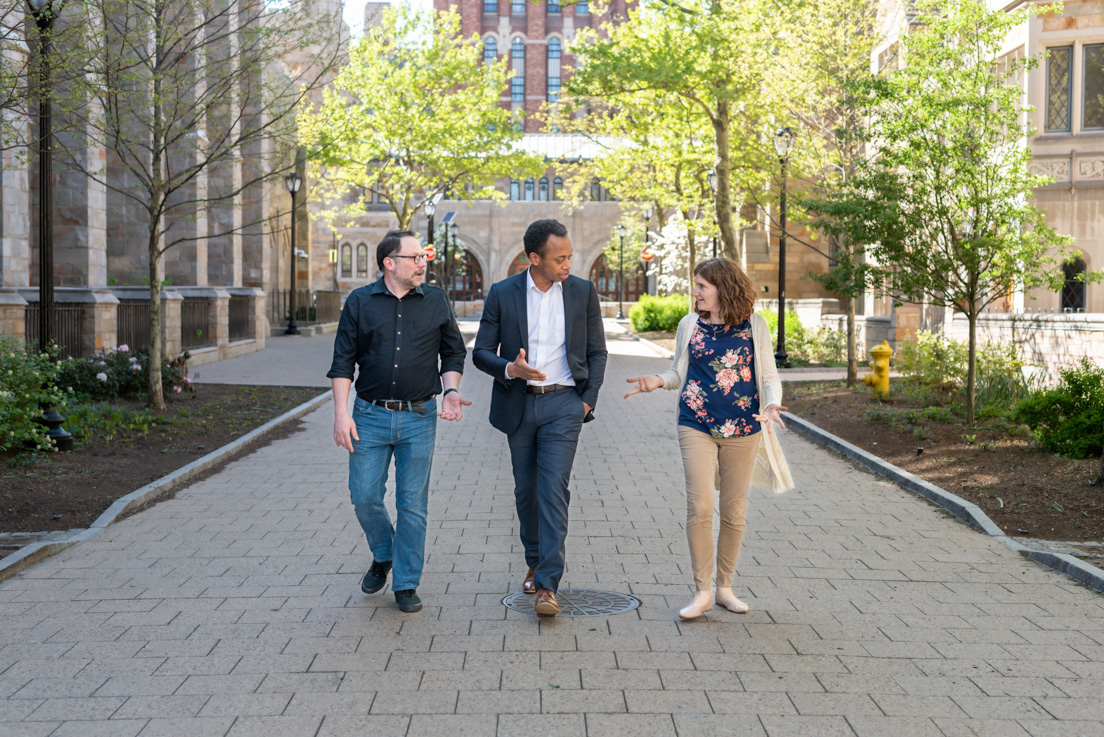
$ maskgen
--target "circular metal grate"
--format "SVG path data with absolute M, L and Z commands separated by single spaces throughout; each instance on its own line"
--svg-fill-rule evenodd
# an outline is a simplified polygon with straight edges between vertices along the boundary
M 560 589 L 555 596 L 560 608 L 559 616 L 570 617 L 606 616 L 626 613 L 634 610 L 640 606 L 640 600 L 622 593 L 587 589 Z M 534 594 L 515 593 L 507 596 L 502 601 L 503 605 L 512 610 L 525 613 L 535 614 L 533 607 L 536 598 Z

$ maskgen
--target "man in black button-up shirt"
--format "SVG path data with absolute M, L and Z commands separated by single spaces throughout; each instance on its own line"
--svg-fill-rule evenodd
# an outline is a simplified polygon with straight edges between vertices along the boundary
M 377 247 L 377 262 L 384 276 L 371 285 L 354 290 L 345 301 L 335 341 L 333 363 L 327 375 L 331 379 L 335 403 L 334 440 L 350 453 L 350 488 L 352 503 L 375 559 L 361 586 L 365 594 L 382 590 L 393 564 L 392 588 L 401 611 L 418 611 L 422 605 L 415 593 L 423 567 L 428 491 L 437 416 L 447 420 L 461 420 L 464 406 L 471 405 L 458 392 L 467 350 L 444 290 L 423 284 L 426 261 L 419 241 L 408 231 L 390 231 Z M 388 469 L 393 455 L 396 468 L 396 519 L 393 526 L 383 502 Z M 353 414 L 349 414 L 348 403 L 355 367 L 359 368 Z

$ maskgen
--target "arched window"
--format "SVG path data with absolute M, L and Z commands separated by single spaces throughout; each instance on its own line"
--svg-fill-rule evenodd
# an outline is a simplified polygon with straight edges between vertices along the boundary
M 1063 264 L 1065 282 L 1061 292 L 1060 306 L 1063 312 L 1084 312 L 1086 308 L 1086 290 L 1085 283 L 1082 279 L 1086 269 L 1086 263 L 1079 257 Z
M 497 58 L 497 39 L 493 37 L 489 37 L 483 41 L 483 56 L 484 64 L 487 65 L 493 64 Z
M 451 277 L 451 293 L 454 300 L 467 301 L 483 299 L 483 276 L 481 267 L 472 253 L 464 248 L 457 256 L 453 266 L 453 273 Z
M 553 200 L 558 201 L 562 200 L 563 180 L 561 177 L 556 177 L 553 182 Z
M 530 262 L 528 257 L 523 251 L 512 261 L 509 269 L 508 276 L 512 276 L 526 270 L 529 266 Z
M 511 68 L 513 72 L 513 76 L 511 79 L 511 102 L 518 103 L 523 103 L 525 98 L 525 42 L 520 38 L 514 38 L 511 47 Z
M 534 185 L 535 187 L 534 179 L 530 178 L 525 181 L 525 201 L 534 201 Z
M 553 38 L 548 41 L 547 60 L 547 98 L 548 102 L 553 103 L 557 102 L 559 97 L 561 82 L 561 68 L 562 46 L 561 42 L 558 38 Z
M 521 199 L 520 192 L 520 184 L 519 180 L 512 179 L 510 183 L 510 188 L 509 199 L 516 201 Z
M 352 278 L 353 274 L 353 267 L 352 260 L 353 254 L 351 244 L 346 243 L 341 246 L 341 276 L 344 278 Z
M 483 0 L 483 12 L 490 14 L 497 14 L 498 10 L 498 4 L 497 0 Z
M 367 278 L 368 274 L 368 250 L 367 245 L 362 243 L 357 246 L 357 278 Z
M 592 182 L 590 189 L 590 199 L 593 201 L 600 201 L 602 196 L 602 190 L 601 185 L 597 182 Z
M 556 14 L 561 13 L 561 5 L 560 0 L 548 0 L 547 12 Z
M 585 15 L 589 14 L 589 5 L 588 0 L 579 0 L 575 6 L 575 11 L 576 15 Z
M 546 177 L 542 177 L 539 181 L 538 197 L 540 201 L 549 201 L 549 182 Z
M 613 265 L 608 262 L 604 253 L 595 262 L 591 269 L 589 277 L 602 300 L 614 302 L 619 300 L 618 285 L 618 271 L 616 261 Z M 630 303 L 638 300 L 640 296 L 646 289 L 646 282 L 640 261 L 625 264 L 625 287 L 624 302 Z

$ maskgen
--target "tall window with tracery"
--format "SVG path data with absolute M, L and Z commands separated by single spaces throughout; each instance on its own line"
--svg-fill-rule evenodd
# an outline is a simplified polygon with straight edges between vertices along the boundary
M 562 43 L 558 38 L 553 38 L 548 41 L 547 60 L 547 102 L 554 103 L 558 101 L 561 84 L 561 71 Z
M 497 41 L 494 37 L 490 37 L 484 40 L 483 49 L 483 57 L 484 65 L 488 65 L 492 64 L 496 61 L 498 52 L 497 49 Z
M 523 103 L 525 99 L 525 42 L 520 38 L 515 38 L 512 43 L 511 48 L 511 66 L 513 73 L 511 80 L 511 102 L 516 103 Z
M 1087 268 L 1084 260 L 1079 257 L 1063 265 L 1065 282 L 1061 291 L 1060 306 L 1063 312 L 1084 312 L 1086 308 L 1086 287 L 1083 278 Z

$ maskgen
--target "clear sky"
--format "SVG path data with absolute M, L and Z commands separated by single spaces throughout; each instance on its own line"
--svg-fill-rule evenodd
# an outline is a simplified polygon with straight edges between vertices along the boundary
M 344 18 L 352 30 L 352 34 L 356 36 L 360 35 L 362 31 L 364 14 L 364 8 L 366 0 L 344 0 Z M 424 9 L 428 9 L 432 7 L 432 0 L 407 0 L 410 5 Z

